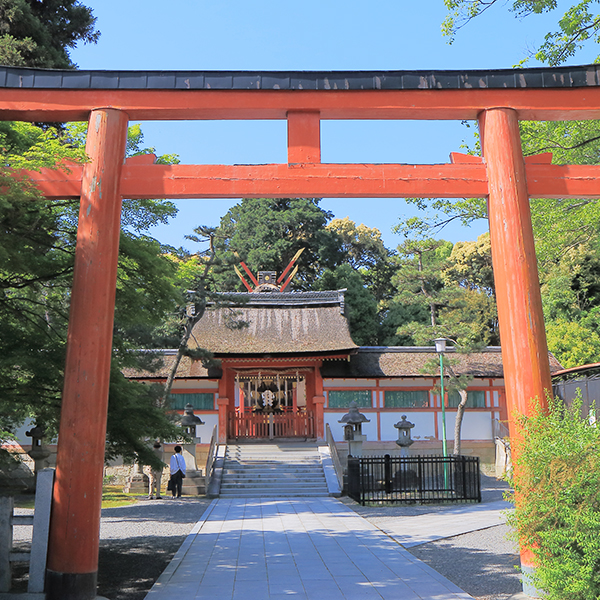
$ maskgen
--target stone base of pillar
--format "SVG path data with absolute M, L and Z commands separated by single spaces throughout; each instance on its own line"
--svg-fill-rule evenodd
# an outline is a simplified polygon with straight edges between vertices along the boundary
M 95 600 L 97 589 L 97 572 L 72 574 L 70 573 L 59 573 L 48 569 L 46 573 L 46 596 L 47 600 Z
M 543 592 L 537 589 L 533 581 L 533 577 L 535 573 L 535 568 L 533 567 L 522 565 L 521 569 L 522 571 L 522 580 L 523 594 L 532 599 L 540 599 L 544 597 Z

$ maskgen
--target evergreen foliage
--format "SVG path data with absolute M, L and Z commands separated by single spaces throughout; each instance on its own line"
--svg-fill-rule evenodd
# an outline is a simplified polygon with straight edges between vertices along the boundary
M 379 323 L 378 316 L 377 303 L 374 297 L 366 287 L 361 275 L 348 264 L 341 264 L 333 270 L 326 270 L 321 278 L 317 283 L 316 289 L 327 290 L 345 289 L 345 312 L 352 339 L 359 346 L 377 345 L 377 336 Z
M 298 261 L 299 270 L 290 289 L 309 289 L 325 268 L 337 264 L 336 255 L 339 251 L 339 243 L 336 235 L 325 228 L 332 214 L 320 208 L 318 199 L 289 198 L 277 199 L 256 198 L 243 200 L 230 209 L 220 222 L 215 234 L 216 261 L 214 271 L 214 286 L 222 291 L 244 290 L 232 267 L 243 261 L 253 273 L 260 271 L 275 271 L 280 274 L 300 248 L 304 250 Z
M 428 238 L 410 238 L 398 247 L 395 273 L 392 280 L 397 292 L 390 304 L 390 309 L 382 326 L 389 331 L 389 322 L 399 318 L 397 332 L 397 343 L 408 341 L 410 345 L 430 345 L 435 338 L 444 337 L 452 339 L 461 346 L 471 348 L 498 343 L 497 320 L 492 277 L 489 237 L 483 236 L 476 242 L 459 243 L 453 246 L 450 242 Z M 413 319 L 403 320 L 412 313 Z
M 0 333 L 0 430 L 11 432 L 27 418 L 43 424 L 51 436 L 58 428 L 72 275 L 76 237 L 78 201 L 46 201 L 29 181 L 13 178 L 9 169 L 13 167 L 33 169 L 56 166 L 65 160 L 84 161 L 85 126 L 69 125 L 58 130 L 51 128 L 43 129 L 29 124 L 7 124 L 0 130 L 3 168 L 0 172 Z M 180 300 L 180 292 L 173 286 L 174 264 L 165 257 L 161 245 L 143 233 L 153 224 L 166 221 L 176 211 L 173 203 L 158 200 L 124 202 L 123 215 L 128 228 L 121 231 L 114 331 L 107 439 L 107 456 L 119 454 L 153 460 L 142 442 L 143 438 L 174 437 L 179 432 L 156 402 L 156 392 L 149 387 L 124 380 L 121 370 L 127 367 L 151 367 L 157 363 L 149 353 L 139 353 L 139 347 L 152 346 L 152 331 Z M 141 133 L 133 128 L 131 150 L 140 151 Z
M 77 0 L 0 0 L 0 65 L 69 69 L 76 67 L 69 57 L 69 50 L 75 47 L 78 42 L 95 43 L 101 33 L 95 29 L 96 21 L 91 9 L 83 5 Z

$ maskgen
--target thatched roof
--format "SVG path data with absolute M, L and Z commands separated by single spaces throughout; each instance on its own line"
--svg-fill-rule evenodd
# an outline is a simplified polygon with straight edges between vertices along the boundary
M 326 361 L 321 370 L 323 377 L 330 378 L 427 377 L 439 375 L 439 359 L 434 347 L 360 347 L 358 352 L 350 357 L 350 361 Z M 449 348 L 445 353 L 457 375 L 467 374 L 476 377 L 484 377 L 503 378 L 503 370 L 501 349 L 497 347 L 488 347 L 479 352 L 470 354 L 460 354 Z M 549 355 L 551 373 L 563 368 L 551 353 Z M 429 362 L 433 368 L 428 372 L 424 372 L 425 367 Z
M 151 379 L 162 380 L 167 378 L 171 370 L 176 358 L 177 350 L 173 349 L 164 349 L 153 351 L 162 357 L 162 364 L 156 371 L 138 370 L 130 368 L 123 369 L 122 374 L 129 379 L 141 379 L 146 380 Z M 181 360 L 177 370 L 176 378 L 180 379 L 191 378 L 220 378 L 222 374 L 221 368 L 216 365 L 207 367 L 199 360 L 194 360 L 184 356 Z
M 358 348 L 351 339 L 346 318 L 343 313 L 343 291 L 330 292 L 237 294 L 235 299 L 239 302 L 231 306 L 210 307 L 195 327 L 188 345 L 191 348 L 207 348 L 216 356 L 249 355 L 311 354 L 323 355 L 354 351 Z

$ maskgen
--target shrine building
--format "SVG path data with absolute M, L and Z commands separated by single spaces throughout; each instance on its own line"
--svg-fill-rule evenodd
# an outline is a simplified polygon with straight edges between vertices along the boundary
M 359 347 L 352 341 L 345 313 L 344 290 L 312 292 L 283 292 L 275 285 L 264 283 L 265 273 L 259 273 L 258 286 L 251 291 L 223 294 L 223 302 L 209 307 L 194 328 L 188 347 L 208 349 L 215 358 L 209 363 L 184 356 L 178 368 L 170 399 L 172 408 L 181 412 L 188 403 L 205 424 L 198 427 L 197 435 L 206 443 L 216 424 L 219 442 L 276 439 L 324 439 L 329 425 L 335 441 L 343 443 L 342 427 L 339 422 L 354 400 L 369 421 L 362 426 L 366 435 L 365 452 L 395 451 L 398 431 L 394 426 L 404 414 L 413 424 L 414 453 L 441 453 L 443 415 L 439 387 L 440 380 L 439 357 L 434 347 Z M 456 375 L 472 375 L 461 433 L 463 453 L 480 455 L 486 463 L 494 463 L 494 440 L 507 434 L 503 424 L 508 420 L 500 347 L 488 347 L 477 353 L 463 354 L 447 348 L 446 355 Z M 129 378 L 147 382 L 164 383 L 178 351 L 163 350 L 163 367 L 155 373 L 126 372 Z M 445 393 L 445 414 L 447 437 L 451 450 L 459 393 Z M 558 371 L 562 366 L 550 355 L 551 371 Z

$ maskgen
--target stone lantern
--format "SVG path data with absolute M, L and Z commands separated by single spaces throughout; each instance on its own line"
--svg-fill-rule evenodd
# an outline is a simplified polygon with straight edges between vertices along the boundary
M 196 426 L 205 424 L 200 418 L 194 415 L 194 408 L 189 402 L 184 409 L 184 414 L 181 419 L 180 423 L 186 434 L 192 438 L 192 442 L 188 443 L 182 443 L 182 455 L 185 461 L 186 467 L 186 477 L 183 481 L 183 493 L 186 494 L 196 495 L 204 493 L 204 477 L 198 469 L 196 455 L 196 445 L 201 443 L 201 439 L 197 434 Z
M 38 472 L 49 466 L 48 460 L 47 460 L 51 453 L 44 442 L 45 434 L 45 430 L 43 426 L 35 424 L 37 425 L 25 433 L 27 436 L 32 438 L 32 446 L 28 454 L 34 461 L 35 467 L 34 466 L 36 478 Z
M 357 403 L 353 401 L 349 407 L 349 412 L 342 417 L 339 422 L 344 424 L 344 440 L 348 442 L 348 448 L 349 456 L 358 457 L 362 456 L 362 447 L 363 443 L 366 439 L 366 435 L 362 435 L 362 423 L 371 421 L 359 412 Z
M 194 410 L 192 404 L 188 403 L 185 407 L 184 414 L 181 419 L 180 423 L 185 432 L 194 439 L 194 444 L 201 443 L 201 438 L 196 435 L 196 426 L 205 424 L 200 418 L 194 415 Z
M 401 415 L 401 421 L 395 424 L 394 427 L 398 429 L 398 438 L 395 443 L 400 447 L 400 457 L 407 457 L 409 454 L 409 447 L 415 442 L 411 437 L 411 430 L 415 425 L 407 420 L 406 415 Z

